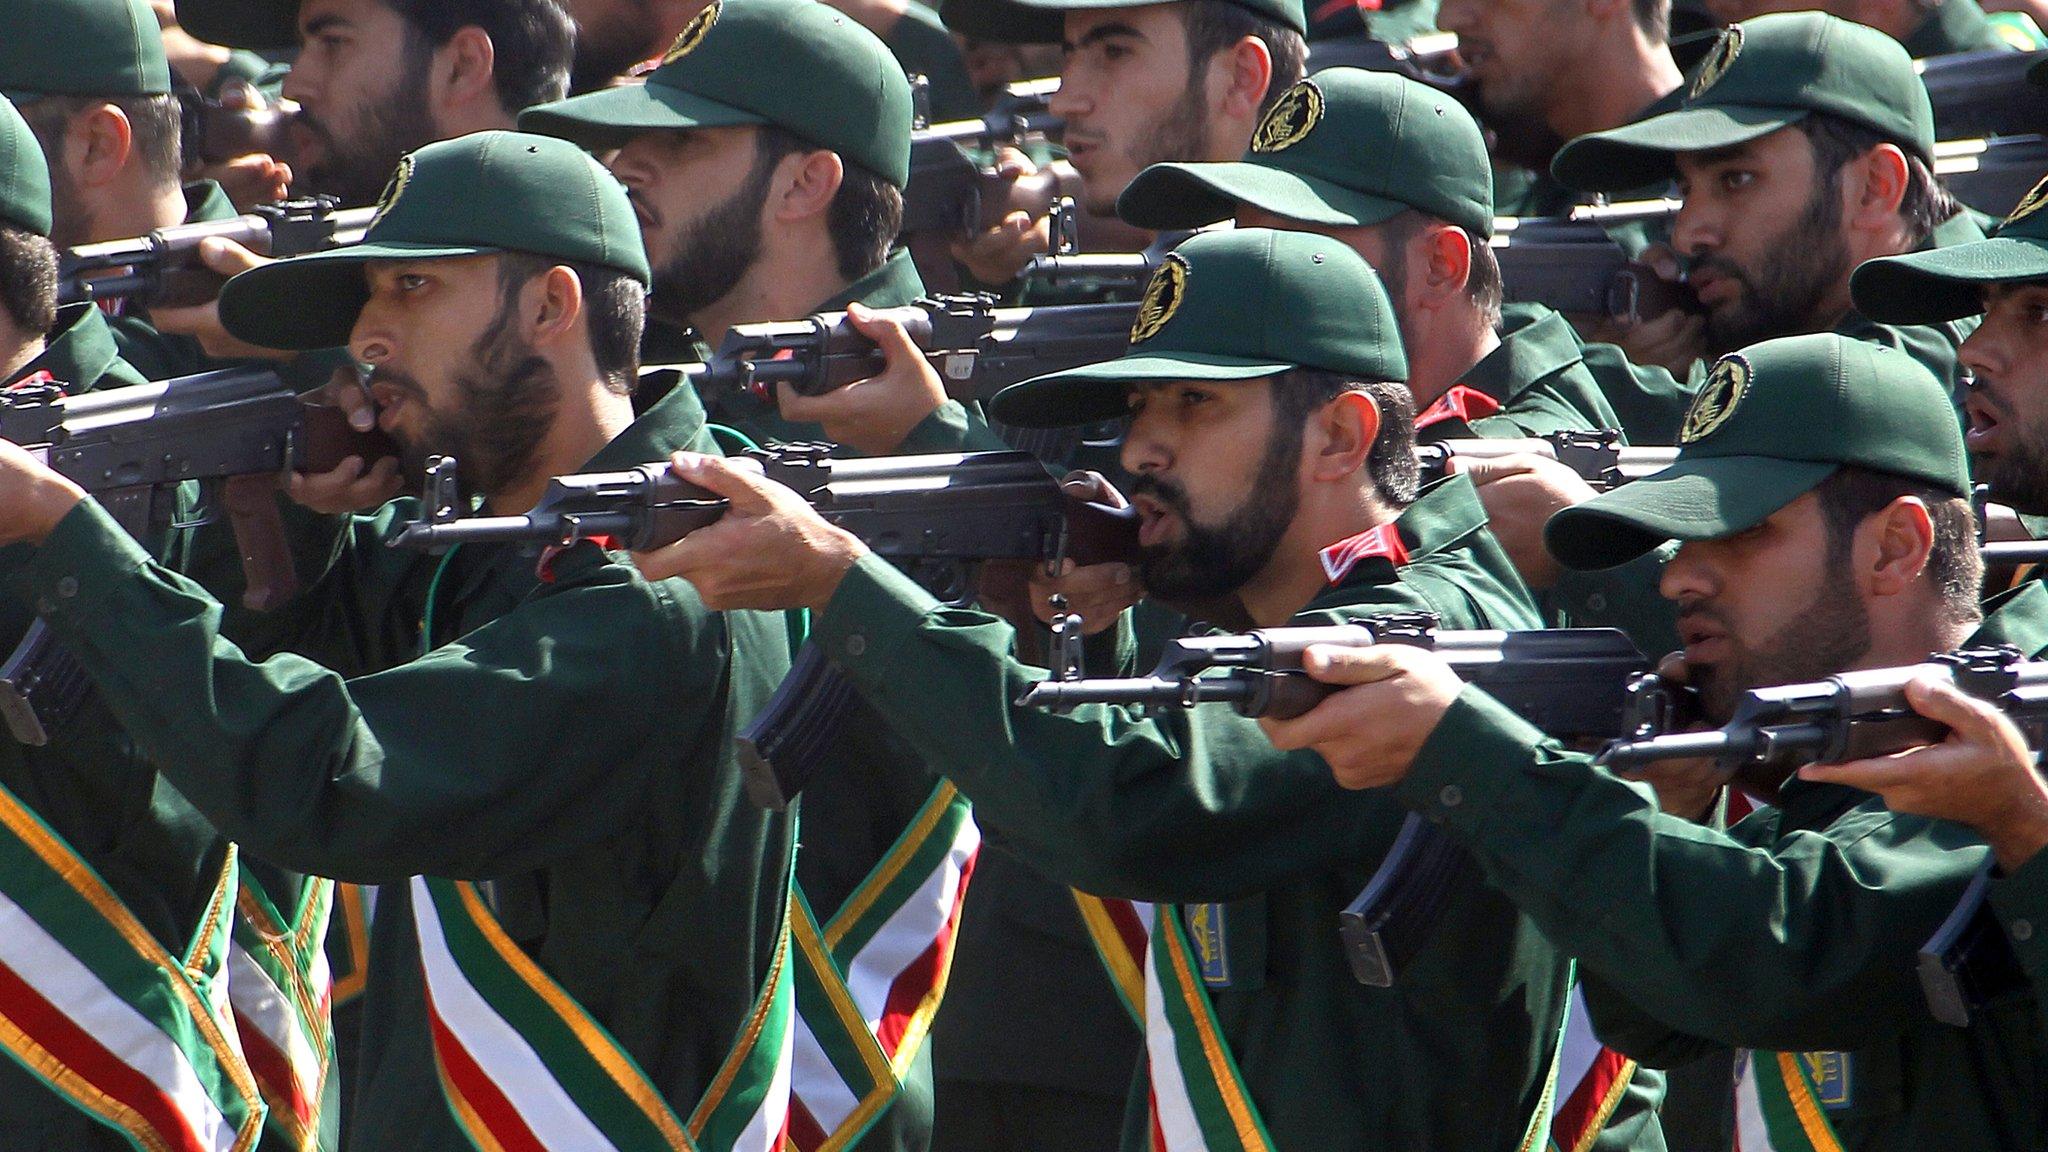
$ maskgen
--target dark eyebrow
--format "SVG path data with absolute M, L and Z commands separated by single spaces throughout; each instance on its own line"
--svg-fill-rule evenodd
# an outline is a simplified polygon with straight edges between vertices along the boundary
M 1752 149 L 1751 142 L 1743 143 L 1691 153 L 1694 163 L 1709 165 L 1719 164 L 1741 159 L 1749 155 Z
M 331 30 L 338 26 L 347 25 L 351 23 L 343 14 L 329 13 L 316 17 L 302 26 L 301 35 L 305 38 L 310 38 L 323 32 Z
M 1121 23 L 1108 23 L 1094 27 L 1084 34 L 1078 42 L 1063 42 L 1063 52 L 1071 53 L 1115 37 L 1127 37 L 1144 40 L 1143 34 L 1133 26 Z

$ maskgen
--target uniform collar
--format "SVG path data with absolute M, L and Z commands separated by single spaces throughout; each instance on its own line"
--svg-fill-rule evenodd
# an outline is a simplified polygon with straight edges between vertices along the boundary
M 1984 603 L 1985 618 L 1969 640 L 1970 647 L 2009 644 L 2019 649 L 2027 659 L 2036 659 L 2048 652 L 2048 587 L 2038 578 L 1997 595 Z
M 924 285 L 907 250 L 898 249 L 879 267 L 857 280 L 840 293 L 818 306 L 815 312 L 843 310 L 849 302 L 859 302 L 876 308 L 890 308 L 909 304 L 925 294 Z
M 695 389 L 678 387 L 671 390 L 642 413 L 624 430 L 595 455 L 585 467 L 585 471 L 602 471 L 629 468 L 646 463 L 663 460 L 676 450 L 706 451 L 709 441 L 706 431 L 707 416 Z
M 1400 566 L 1420 562 L 1462 546 L 1488 522 L 1469 476 L 1455 475 L 1428 485 L 1394 523 L 1324 548 L 1326 576 L 1331 578 L 1326 594 L 1351 587 L 1387 584 L 1397 579 Z M 1330 553 L 1337 551 L 1336 559 L 1346 561 L 1338 571 L 1331 568 Z
M 1519 395 L 1537 382 L 1583 361 L 1580 343 L 1562 314 L 1540 306 L 1508 305 L 1503 310 L 1499 345 L 1461 377 L 1461 384 L 1484 394 L 1504 407 L 1512 404 Z
M 184 185 L 182 191 L 187 208 L 185 223 L 213 222 L 233 218 L 240 214 L 221 185 L 211 179 L 191 182 Z
M 47 339 L 44 352 L 24 366 L 17 376 L 26 377 L 44 370 L 73 395 L 96 390 L 104 385 L 143 383 L 139 374 L 120 359 L 113 333 L 101 312 L 89 302 L 65 306 L 58 313 L 56 325 Z

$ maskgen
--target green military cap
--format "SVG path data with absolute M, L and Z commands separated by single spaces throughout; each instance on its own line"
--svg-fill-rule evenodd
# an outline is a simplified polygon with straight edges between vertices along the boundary
M 0 92 L 18 103 L 49 95 L 133 96 L 169 94 L 171 77 L 157 19 L 145 0 L 8 0 L 0 5 Z
M 1970 485 L 1964 445 L 1950 396 L 1942 383 L 1905 353 L 1882 345 L 1828 333 L 1772 339 L 1718 359 L 1684 417 L 1675 461 L 1669 468 L 1554 514 L 1545 526 L 1545 543 L 1560 562 L 1573 569 L 1605 569 L 1634 559 L 1666 542 L 1720 539 L 1750 529 L 1847 465 L 1913 478 L 1958 496 L 1968 496 Z
M 1166 256 L 1145 289 L 1126 353 L 1118 359 L 1037 377 L 1006 388 L 992 399 L 990 413 L 1003 423 L 1028 427 L 1054 427 L 1097 422 L 1126 412 L 1126 386 L 1132 382 L 1188 380 L 1237 381 L 1256 379 L 1303 367 L 1342 373 L 1363 381 L 1406 381 L 1407 366 L 1391 304 L 1377 275 L 1363 259 L 1342 243 L 1313 234 L 1265 229 L 1238 229 L 1195 235 Z
M 2048 203 L 2048 178 L 2036 184 L 1988 239 L 1865 262 L 1852 273 L 1851 288 L 1854 306 L 1867 317 L 1880 323 L 1929 324 L 1983 313 L 1981 290 L 1986 284 L 2048 280 L 2048 215 L 2039 210 Z
M 882 41 L 850 17 L 817 0 L 713 0 L 680 33 L 644 85 L 612 88 L 528 109 L 518 118 L 521 129 L 563 137 L 594 149 L 610 148 L 643 131 L 757 124 L 775 124 L 901 187 L 908 181 L 912 94 L 901 65 Z
M 300 0 L 174 0 L 180 26 L 194 37 L 204 42 L 255 51 L 272 51 L 296 48 L 298 44 L 297 18 Z
M 1063 40 L 1065 14 L 1070 11 L 1137 7 L 1159 3 L 1163 0 L 945 0 L 940 13 L 948 28 L 968 37 L 1005 43 L 1059 43 Z M 1226 0 L 1255 14 L 1306 36 L 1307 22 L 1303 0 Z
M 300 350 L 343 345 L 368 297 L 362 269 L 370 261 L 434 259 L 513 251 L 613 268 L 647 284 L 650 274 L 634 213 L 621 184 L 589 155 L 567 141 L 516 132 L 486 131 L 427 145 L 403 158 L 381 197 L 373 220 L 360 243 L 267 264 L 236 276 L 224 286 L 219 303 L 222 325 L 237 337 L 263 347 Z
M 32 131 L 10 101 L 0 96 L 0 223 L 21 228 L 47 238 L 52 228 L 52 196 L 50 178 L 44 154 Z
M 1295 220 L 1330 226 L 1372 225 L 1411 208 L 1451 222 L 1482 238 L 1491 235 L 1493 223 L 1491 164 L 1480 127 L 1459 103 L 1440 90 L 1389 72 L 1331 67 L 1297 83 L 1276 101 L 1255 132 L 1248 155 L 1236 163 L 1158 163 L 1141 172 L 1118 198 L 1117 214 L 1136 226 L 1154 229 L 1191 229 L 1230 217 L 1242 203 Z
M 1569 142 L 1552 160 L 1552 173 L 1565 185 L 1587 191 L 1615 191 L 1639 187 L 1673 175 L 1673 155 L 1735 146 L 1785 128 L 1815 113 L 1829 114 L 1864 127 L 1930 161 L 1935 137 L 1930 100 L 1905 49 L 1889 36 L 1872 28 L 1812 11 L 1766 15 L 1731 26 L 1691 77 L 1680 109 L 1607 131 L 1588 134 Z

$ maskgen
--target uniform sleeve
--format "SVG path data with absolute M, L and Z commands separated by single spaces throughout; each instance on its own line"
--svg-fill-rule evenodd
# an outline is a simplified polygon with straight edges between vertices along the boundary
M 938 409 L 929 414 L 913 428 L 893 454 L 912 454 L 1009 449 L 1009 445 L 992 431 L 976 405 L 967 406 L 956 400 L 948 400 Z
M 2036 855 L 2011 874 L 1994 880 L 1989 889 L 1990 904 L 2034 990 L 2036 999 L 2043 1007 L 2044 1017 L 2048 1017 L 2048 850 Z
M 1006 845 L 1050 878 L 1102 895 L 1159 901 L 1221 901 L 1247 896 L 1309 870 L 1336 865 L 1367 868 L 1390 846 L 1402 814 L 1386 797 L 1339 789 L 1320 756 L 1275 751 L 1253 721 L 1213 706 L 1148 719 L 1124 709 L 1090 705 L 1064 717 L 1017 705 L 1018 696 L 1046 675 L 1010 658 L 1010 626 L 981 612 L 946 608 L 884 562 L 868 556 L 849 572 L 813 635 L 893 729 L 975 803 L 978 816 L 1003 833 Z
M 1651 1018 L 1676 1031 L 1729 1046 L 1782 1050 L 1850 1050 L 1895 1033 L 1925 1012 L 1915 973 L 1915 951 L 1945 919 L 1987 853 L 1960 830 L 1890 813 L 1872 800 L 1835 819 L 1824 832 L 1792 831 L 1765 848 L 1660 812 L 1649 787 L 1625 783 L 1561 748 L 1476 689 L 1467 688 L 1431 735 L 1397 792 L 1403 802 L 1443 824 L 1480 858 L 1489 880 L 1533 917 L 1556 945 Z
M 83 662 L 106 706 L 162 773 L 226 834 L 281 867 L 360 882 L 390 882 L 417 873 L 481 879 L 561 857 L 632 824 L 651 764 L 692 748 L 725 699 L 726 643 L 715 618 L 683 610 L 669 585 L 648 585 L 617 564 L 596 566 L 570 587 L 556 586 L 457 643 L 389 671 L 352 680 L 296 655 L 255 662 L 219 635 L 220 607 L 199 586 L 160 567 L 89 501 L 68 515 L 13 583 Z

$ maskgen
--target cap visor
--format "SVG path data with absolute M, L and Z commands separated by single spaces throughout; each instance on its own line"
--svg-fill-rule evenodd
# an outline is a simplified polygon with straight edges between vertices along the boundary
M 1787 460 L 1775 457 L 1733 456 L 1679 461 L 1650 477 L 1627 484 L 1553 515 L 1543 529 L 1546 546 L 1563 565 L 1578 570 L 1600 570 L 1629 562 L 1670 540 L 1692 541 L 1722 538 L 1755 526 L 1839 469 L 1835 462 Z
M 2048 243 L 2028 238 L 2002 237 L 1869 261 L 1855 269 L 1851 281 L 1852 297 L 1857 311 L 1879 323 L 1927 324 L 1971 316 L 1983 312 L 1980 290 L 1984 284 L 2048 279 Z
M 1810 112 L 1801 108 L 1736 105 L 1720 105 L 1682 109 L 1608 131 L 1584 135 L 1566 144 L 1552 159 L 1552 173 L 1561 183 L 1578 190 L 1600 192 L 1634 189 L 1674 175 L 1673 155 L 1727 147 L 1753 140 L 1804 119 Z
M 633 135 L 650 130 L 675 130 L 766 123 L 765 117 L 668 86 L 649 83 L 608 89 L 530 108 L 519 114 L 518 125 L 521 130 L 566 139 L 588 149 L 602 149 L 620 146 Z
M 298 47 L 297 18 L 300 0 L 176 0 L 175 8 L 180 27 L 193 37 L 205 43 L 258 51 L 288 50 Z
M 1242 203 L 1293 220 L 1327 226 L 1366 226 L 1380 223 L 1407 209 L 1409 205 L 1344 187 L 1321 178 L 1299 175 L 1260 163 L 1234 162 L 1194 164 L 1173 163 L 1153 165 L 1139 174 L 1118 198 L 1117 213 L 1127 222 L 1146 229 L 1196 228 L 1231 217 Z
M 367 263 L 379 260 L 416 260 L 478 255 L 498 251 L 492 248 L 395 243 L 355 245 L 268 263 L 231 278 L 218 298 L 222 326 L 233 336 L 263 348 L 304 351 L 345 345 L 368 295 L 362 269 Z
M 1064 33 L 1064 15 L 1067 10 L 1103 9 L 1144 6 L 1159 0 L 947 0 L 940 8 L 941 20 L 951 30 L 969 38 L 1005 43 L 1060 43 Z
M 1167 353 L 1130 356 L 1038 377 L 1007 387 L 990 399 L 989 414 L 1002 423 L 1019 427 L 1062 427 L 1099 422 L 1127 414 L 1126 385 L 1137 382 L 1187 380 L 1232 381 L 1257 379 L 1293 369 L 1293 364 L 1196 353 Z

